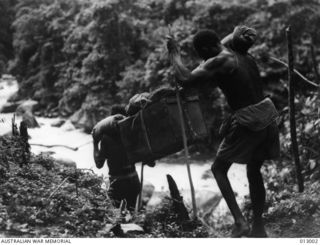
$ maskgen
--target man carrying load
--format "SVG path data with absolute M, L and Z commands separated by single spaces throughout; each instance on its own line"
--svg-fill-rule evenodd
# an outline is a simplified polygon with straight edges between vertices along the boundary
M 252 29 L 244 27 L 236 27 L 233 33 L 221 43 L 216 33 L 211 30 L 201 30 L 193 37 L 193 46 L 204 62 L 191 72 L 182 64 L 179 48 L 172 36 L 168 36 L 167 47 L 172 59 L 175 74 L 182 87 L 199 89 L 199 91 L 212 90 L 216 87 L 220 88 L 224 94 L 229 106 L 234 113 L 224 122 L 220 130 L 224 138 L 219 148 L 214 162 L 211 168 L 223 196 L 226 201 L 235 221 L 235 225 L 232 233 L 233 237 L 249 236 L 256 237 L 267 237 L 262 217 L 265 200 L 265 190 L 260 170 L 264 160 L 271 159 L 279 156 L 279 134 L 275 120 L 279 116 L 270 98 L 263 98 L 262 83 L 257 66 L 253 58 L 247 54 L 248 48 L 254 43 L 255 33 Z M 227 176 L 228 169 L 234 162 L 247 164 L 247 174 L 253 210 L 253 223 L 251 229 L 244 218 L 236 201 L 235 196 Z
M 118 106 L 113 106 L 111 109 L 111 115 L 97 123 L 92 131 L 94 150 L 94 158 L 97 168 L 102 168 L 106 159 L 109 170 L 109 177 L 110 185 L 108 191 L 108 195 L 118 209 L 122 200 L 125 200 L 127 204 L 127 209 L 130 211 L 134 211 L 137 198 L 140 192 L 140 182 L 134 163 L 130 163 L 127 158 L 125 150 L 120 138 L 120 134 L 118 126 L 118 121 L 124 119 L 126 113 L 124 107 Z

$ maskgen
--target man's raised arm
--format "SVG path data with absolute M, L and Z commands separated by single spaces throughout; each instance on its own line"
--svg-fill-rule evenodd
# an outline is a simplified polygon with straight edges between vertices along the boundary
M 178 82 L 180 82 L 182 83 L 188 80 L 189 80 L 191 73 L 187 67 L 183 64 L 181 57 L 180 51 L 178 46 L 176 42 L 172 36 L 167 36 L 167 47 L 169 54 L 170 60 L 172 64 L 174 71 L 176 79 L 177 77 Z
M 179 82 L 181 86 L 192 85 L 196 83 L 204 83 L 208 82 L 215 83 L 218 74 L 223 73 L 230 72 L 234 67 L 233 57 L 223 51 L 215 57 L 209 59 L 202 64 L 191 72 L 187 67 L 183 64 L 178 46 L 175 41 L 172 37 L 167 37 L 168 43 L 167 41 L 167 46 L 169 54 L 174 70 L 175 75 Z

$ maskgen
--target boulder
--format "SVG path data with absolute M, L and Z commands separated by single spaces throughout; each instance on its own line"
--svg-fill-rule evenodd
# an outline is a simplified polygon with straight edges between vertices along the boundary
M 31 112 L 31 115 L 38 106 L 40 104 L 36 101 L 32 100 L 27 100 L 25 101 L 18 106 L 16 110 L 17 115 L 22 115 L 26 112 Z
M 15 80 L 15 77 L 9 74 L 4 74 L 1 76 L 1 80 L 8 82 L 11 82 Z
M 221 194 L 207 190 L 200 190 L 196 192 L 196 202 L 197 204 L 199 209 L 203 215 L 204 219 L 206 219 L 212 215 L 212 214 L 219 205 L 222 198 Z
M 67 131 L 72 131 L 76 129 L 75 127 L 70 120 L 69 120 L 65 121 L 65 122 L 61 127 L 62 130 Z
M 58 119 L 53 122 L 51 124 L 52 127 L 60 127 L 67 121 L 64 119 Z
M 30 111 L 27 111 L 23 113 L 22 118 L 22 122 L 23 120 L 26 124 L 28 128 L 33 128 L 40 127 L 35 117 Z
M 95 113 L 88 111 L 90 110 L 83 109 L 79 109 L 78 111 L 74 113 L 70 119 L 73 124 L 74 124 L 76 128 L 83 128 L 85 132 L 90 133 L 97 122 L 99 121 L 95 114 Z

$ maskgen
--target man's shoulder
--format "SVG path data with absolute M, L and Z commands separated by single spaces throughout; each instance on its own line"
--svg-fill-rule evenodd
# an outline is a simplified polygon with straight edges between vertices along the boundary
M 235 55 L 227 50 L 224 50 L 216 56 L 207 60 L 204 65 L 206 68 L 207 69 L 227 68 L 231 68 L 235 67 L 236 62 L 234 61 L 236 60 Z
M 115 124 L 118 123 L 116 122 L 125 118 L 126 117 L 120 114 L 116 114 L 114 115 L 109 116 L 102 120 L 97 123 L 94 127 L 93 131 L 98 131 L 98 132 L 102 131 L 104 132 L 108 130 L 113 130 L 115 128 Z

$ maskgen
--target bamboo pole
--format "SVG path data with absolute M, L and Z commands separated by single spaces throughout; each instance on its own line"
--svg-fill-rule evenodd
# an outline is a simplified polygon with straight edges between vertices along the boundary
M 289 110 L 290 129 L 292 148 L 292 152 L 295 164 L 298 184 L 299 192 L 303 192 L 304 188 L 304 183 L 303 176 L 301 172 L 301 168 L 300 163 L 298 147 L 296 131 L 295 108 L 294 100 L 295 98 L 295 89 L 293 75 L 293 70 L 294 64 L 292 44 L 291 29 L 290 25 L 286 30 L 287 43 L 288 47 L 288 69 L 289 91 L 289 100 L 288 98 Z

